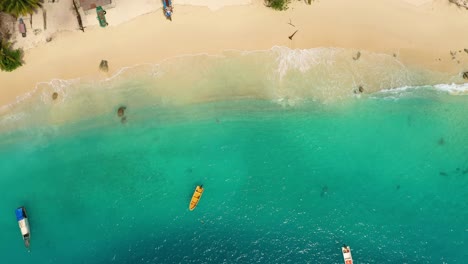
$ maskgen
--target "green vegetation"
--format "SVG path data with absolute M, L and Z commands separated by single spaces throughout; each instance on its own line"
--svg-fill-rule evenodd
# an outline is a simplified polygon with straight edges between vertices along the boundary
M 288 7 L 288 2 L 289 4 L 290 0 L 265 0 L 265 5 L 268 7 L 270 7 L 277 10 L 286 10 Z
M 40 0 L 0 0 L 0 11 L 2 11 L 10 14 L 16 17 L 18 17 L 22 15 L 26 15 L 31 14 L 38 8 L 42 8 L 42 4 Z
M 5 41 L 1 41 L 3 42 L 0 42 L 0 70 L 10 72 L 14 70 L 22 65 L 22 54 L 21 50 L 17 49 L 16 50 L 11 48 L 11 44 Z

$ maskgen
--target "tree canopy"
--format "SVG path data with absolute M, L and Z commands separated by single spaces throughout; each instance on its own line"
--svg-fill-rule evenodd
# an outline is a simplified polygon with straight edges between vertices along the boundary
M 0 44 L 0 70 L 10 72 L 14 70 L 22 65 L 22 54 L 21 50 L 17 49 L 12 49 L 11 44 L 5 41 L 1 41 Z
M 285 10 L 289 7 L 287 6 L 290 1 L 291 0 L 263 0 L 265 1 L 265 5 L 274 9 L 279 10 Z
M 18 17 L 22 15 L 26 15 L 31 14 L 38 8 L 42 7 L 42 4 L 40 0 L 0 0 L 0 11 L 2 11 L 6 13 L 8 13 L 16 17 Z

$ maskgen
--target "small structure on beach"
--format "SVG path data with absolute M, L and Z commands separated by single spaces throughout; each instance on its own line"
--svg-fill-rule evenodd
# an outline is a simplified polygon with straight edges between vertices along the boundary
M 86 12 L 90 10 L 96 9 L 96 7 L 109 5 L 113 2 L 110 0 L 79 0 L 81 8 Z

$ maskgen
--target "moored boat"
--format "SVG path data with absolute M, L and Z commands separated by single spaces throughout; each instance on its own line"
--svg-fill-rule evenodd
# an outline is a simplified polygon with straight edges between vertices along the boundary
M 351 253 L 350 247 L 344 244 L 342 247 L 342 252 L 344 260 L 344 263 L 347 264 L 353 264 L 353 261 Z
M 26 211 L 24 207 L 19 207 L 15 211 L 20 230 L 24 241 L 25 246 L 29 249 L 30 245 L 30 229 L 27 215 Z
M 197 206 L 200 199 L 202 195 L 204 190 L 202 185 L 198 185 L 200 186 L 197 186 L 191 199 L 189 206 L 190 211 L 194 210 L 196 206 Z

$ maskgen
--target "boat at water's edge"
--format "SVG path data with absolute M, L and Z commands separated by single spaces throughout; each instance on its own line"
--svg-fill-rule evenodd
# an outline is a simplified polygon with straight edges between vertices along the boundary
M 196 206 L 197 206 L 200 199 L 202 195 L 204 190 L 202 185 L 198 185 L 200 186 L 197 186 L 191 199 L 189 206 L 190 211 L 194 210 Z
M 24 243 L 27 249 L 29 250 L 30 246 L 30 230 L 29 223 L 26 211 L 24 207 L 19 207 L 15 211 L 20 230 L 23 238 Z
M 172 1 L 170 0 L 162 0 L 163 4 L 163 12 L 167 19 L 171 20 L 172 22 L 172 16 L 173 10 Z

